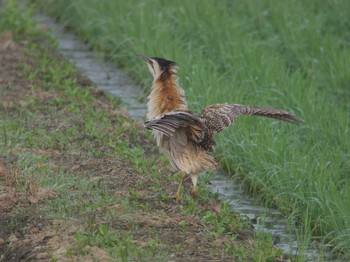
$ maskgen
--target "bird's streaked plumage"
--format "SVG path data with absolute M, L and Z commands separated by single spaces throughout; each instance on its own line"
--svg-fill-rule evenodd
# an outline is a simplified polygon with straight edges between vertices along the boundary
M 299 121 L 292 113 L 276 109 L 252 107 L 236 104 L 217 104 L 211 105 L 204 109 L 198 114 L 188 110 L 183 89 L 179 86 L 176 74 L 178 68 L 176 63 L 162 58 L 152 57 L 142 57 L 147 63 L 150 71 L 154 77 L 152 88 L 147 105 L 148 109 L 147 119 L 149 120 L 144 124 L 147 129 L 152 129 L 159 148 L 168 155 L 171 166 L 174 171 L 179 171 L 183 173 L 182 180 L 186 175 L 190 175 L 193 183 L 193 188 L 192 192 L 195 193 L 198 174 L 206 170 L 216 168 L 220 165 L 210 154 L 215 144 L 214 135 L 220 132 L 232 124 L 240 115 L 254 115 L 272 118 L 292 123 L 298 123 Z M 181 182 L 176 195 L 178 201 L 180 197 Z

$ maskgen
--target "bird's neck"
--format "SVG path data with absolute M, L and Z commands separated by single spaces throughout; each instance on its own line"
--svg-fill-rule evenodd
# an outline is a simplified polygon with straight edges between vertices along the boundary
M 175 73 L 169 73 L 165 72 L 156 79 L 153 82 L 152 90 L 148 98 L 149 100 L 147 105 L 148 111 L 147 118 L 152 119 L 157 116 L 174 110 L 186 110 L 188 109 L 183 89 L 179 86 L 177 77 Z

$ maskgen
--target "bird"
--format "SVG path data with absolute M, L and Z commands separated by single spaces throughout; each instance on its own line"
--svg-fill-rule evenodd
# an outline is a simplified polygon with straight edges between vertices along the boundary
M 184 180 L 186 176 L 190 176 L 192 183 L 191 195 L 194 199 L 197 195 L 197 186 L 198 176 L 205 171 L 220 168 L 219 164 L 212 155 L 215 144 L 214 135 L 222 131 L 233 123 L 240 115 L 247 115 L 267 117 L 276 119 L 292 123 L 298 123 L 301 121 L 292 113 L 277 109 L 253 107 L 237 104 L 230 104 L 226 103 L 209 105 L 198 114 L 189 110 L 185 96 L 185 92 L 179 85 L 177 74 L 178 66 L 176 62 L 158 57 L 150 57 L 139 55 L 147 64 L 149 70 L 153 77 L 153 81 L 147 104 L 147 121 L 143 124 L 146 129 L 152 130 L 157 145 L 168 157 L 172 172 L 181 174 L 181 179 L 178 188 L 174 197 L 177 202 L 181 202 L 181 191 Z

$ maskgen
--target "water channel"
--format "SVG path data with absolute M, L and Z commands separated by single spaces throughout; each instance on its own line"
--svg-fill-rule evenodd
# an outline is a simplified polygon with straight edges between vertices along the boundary
M 122 106 L 127 108 L 132 118 L 139 120 L 145 116 L 146 112 L 146 104 L 139 101 L 139 96 L 142 92 L 141 87 L 131 80 L 114 64 L 106 62 L 91 51 L 91 48 L 72 33 L 66 30 L 47 16 L 39 14 L 34 17 L 38 24 L 49 29 L 53 36 L 57 39 L 59 51 L 73 62 L 79 70 L 95 83 L 100 88 L 118 97 L 122 98 Z M 219 193 L 219 198 L 229 203 L 233 210 L 240 213 L 248 219 L 252 221 L 256 231 L 262 231 L 271 234 L 277 247 L 281 248 L 286 255 L 293 257 L 297 260 L 301 250 L 298 246 L 295 234 L 292 229 L 289 229 L 285 217 L 278 211 L 262 206 L 255 198 L 250 196 L 242 190 L 241 185 L 236 183 L 220 170 L 211 178 L 210 187 L 213 193 Z M 328 253 L 321 255 L 317 247 L 307 249 L 303 248 L 303 252 L 304 260 L 311 261 L 334 261 Z

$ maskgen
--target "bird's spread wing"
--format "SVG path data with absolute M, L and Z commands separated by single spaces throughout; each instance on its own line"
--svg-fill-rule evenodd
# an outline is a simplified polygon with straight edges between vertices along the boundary
M 160 132 L 169 137 L 173 136 L 175 132 L 178 128 L 185 128 L 189 138 L 194 141 L 199 142 L 203 139 L 204 135 L 204 130 L 205 126 L 201 119 L 193 113 L 189 111 L 172 111 L 159 116 L 146 122 L 145 122 L 144 126 L 148 129 L 156 130 Z
M 220 132 L 234 122 L 238 116 L 243 115 L 254 115 L 268 117 L 292 123 L 296 123 L 300 122 L 292 113 L 285 111 L 275 109 L 250 107 L 236 104 L 214 104 L 204 109 L 201 114 L 206 120 L 206 126 L 211 130 L 216 133 Z

